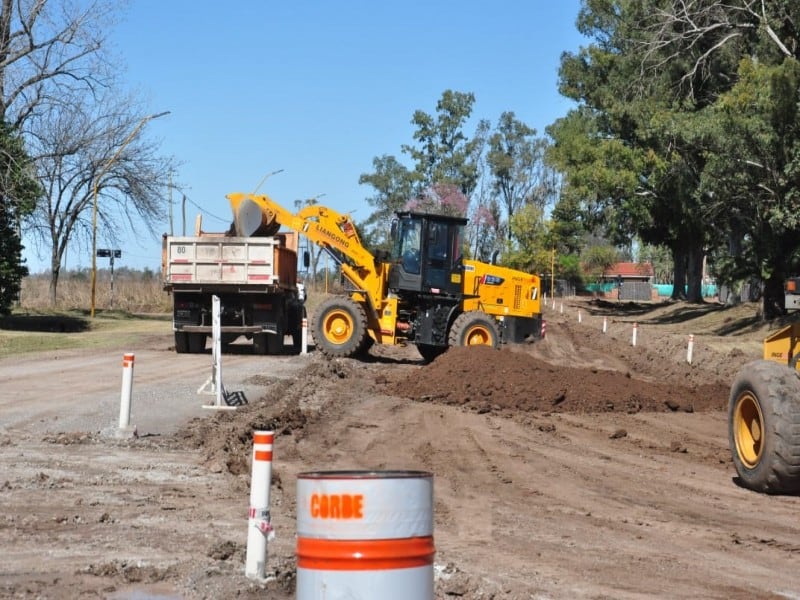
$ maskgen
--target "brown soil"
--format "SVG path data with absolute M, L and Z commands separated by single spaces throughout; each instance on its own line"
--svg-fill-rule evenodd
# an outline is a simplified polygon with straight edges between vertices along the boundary
M 618 305 L 575 301 L 547 310 L 547 338 L 541 342 L 498 349 L 452 349 L 428 365 L 421 362 L 415 348 L 373 347 L 367 360 L 328 360 L 314 352 L 308 357 L 269 357 L 268 368 L 245 382 L 262 393 L 236 412 L 215 413 L 191 420 L 170 434 L 113 442 L 95 432 L 31 433 L 33 425 L 0 434 L 0 459 L 26 455 L 0 482 L 0 499 L 6 507 L 5 523 L 0 519 L 0 541 L 7 549 L 26 543 L 31 551 L 15 551 L 0 570 L 0 592 L 13 597 L 70 597 L 82 595 L 129 598 L 144 594 L 191 598 L 294 598 L 295 480 L 301 471 L 351 469 L 420 469 L 435 474 L 436 599 L 607 598 L 764 598 L 797 597 L 800 581 L 796 567 L 798 498 L 760 496 L 736 486 L 727 443 L 726 412 L 730 382 L 743 364 L 760 356 L 761 340 L 774 325 L 759 325 L 750 308 Z M 252 431 L 260 429 L 276 431 L 271 512 L 278 537 L 269 545 L 268 582 L 245 580 L 243 569 Z M 56 538 L 60 549 L 49 570 L 25 564 Z M 44 490 L 59 498 L 60 510 L 36 499 Z M 60 455 L 57 472 L 43 466 L 46 452 Z M 693 364 L 686 362 L 687 335 L 695 334 Z M 108 469 L 124 454 L 128 471 Z M 636 347 L 630 342 L 634 323 L 638 324 Z

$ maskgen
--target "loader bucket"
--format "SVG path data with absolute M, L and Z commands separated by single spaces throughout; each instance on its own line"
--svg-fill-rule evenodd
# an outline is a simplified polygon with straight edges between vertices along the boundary
M 792 358 L 797 356 L 800 351 L 800 322 L 795 322 L 773 333 L 764 340 L 764 359 L 781 363 L 785 365 L 789 365 Z M 800 361 L 797 361 L 799 367 Z

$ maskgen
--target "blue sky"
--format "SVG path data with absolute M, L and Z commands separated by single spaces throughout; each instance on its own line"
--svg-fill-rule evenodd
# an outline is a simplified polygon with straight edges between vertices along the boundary
M 147 124 L 145 133 L 161 142 L 162 152 L 182 163 L 173 180 L 187 193 L 187 232 L 192 230 L 196 214 L 202 212 L 206 231 L 224 231 L 231 220 L 226 193 L 253 190 L 266 174 L 282 169 L 258 189 L 290 208 L 295 200 L 322 195 L 319 202 L 363 220 L 371 210 L 365 200 L 373 189 L 357 184 L 360 174 L 371 171 L 373 157 L 391 153 L 406 163 L 400 145 L 413 143 L 411 117 L 417 108 L 432 114 L 443 90 L 475 93 L 474 122 L 485 117 L 494 123 L 506 109 L 539 132 L 568 110 L 571 104 L 556 91 L 560 53 L 577 50 L 583 40 L 574 27 L 580 0 L 405 1 L 281 2 L 242 0 L 226 3 L 203 0 L 132 0 L 108 38 L 125 69 L 121 80 L 144 98 L 147 113 L 171 112 Z M 114 265 L 160 270 L 160 235 L 170 230 L 167 220 L 154 236 L 140 231 L 115 244 L 124 254 Z M 90 249 L 69 249 L 67 269 L 91 266 Z M 40 272 L 49 261 L 30 244 L 24 255 L 32 272 Z M 180 198 L 174 193 L 174 231 L 181 234 Z M 98 231 L 98 247 L 114 244 Z M 107 268 L 107 259 L 98 259 L 98 268 Z

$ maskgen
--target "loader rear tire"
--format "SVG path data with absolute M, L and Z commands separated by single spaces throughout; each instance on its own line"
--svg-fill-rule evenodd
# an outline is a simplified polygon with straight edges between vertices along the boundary
M 349 297 L 336 296 L 323 301 L 317 309 L 312 326 L 312 334 L 317 348 L 326 355 L 333 357 L 351 357 L 357 354 L 365 345 L 366 329 L 366 317 L 363 307 Z
M 759 359 L 742 367 L 733 384 L 730 396 L 728 413 L 729 441 L 734 463 L 741 485 L 754 491 L 772 494 L 791 494 L 800 492 L 800 378 L 797 371 L 777 362 Z
M 483 345 L 495 348 L 499 346 L 500 335 L 495 320 L 490 316 L 480 311 L 470 311 L 461 314 L 455 319 L 449 333 L 449 346 L 466 346 Z

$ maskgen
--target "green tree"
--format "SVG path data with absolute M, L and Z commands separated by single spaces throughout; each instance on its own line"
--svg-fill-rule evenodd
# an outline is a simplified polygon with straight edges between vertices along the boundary
M 547 144 L 546 139 L 536 137 L 536 130 L 515 118 L 514 112 L 503 112 L 493 134 L 489 138 L 488 144 L 487 161 L 490 168 L 494 192 L 502 203 L 509 221 L 524 204 L 532 203 L 543 209 L 553 196 L 555 189 L 555 173 L 544 163 L 544 155 Z M 506 232 L 510 240 L 512 233 L 510 227 Z
M 688 300 L 702 302 L 702 265 L 706 249 L 718 242 L 718 233 L 705 216 L 701 182 L 706 160 L 708 111 L 718 96 L 731 88 L 737 60 L 734 52 L 717 53 L 712 69 L 693 69 L 713 49 L 713 45 L 688 43 L 676 35 L 673 45 L 659 43 L 659 35 L 669 28 L 664 21 L 669 4 L 659 0 L 585 0 L 578 19 L 578 29 L 594 41 L 578 53 L 563 55 L 560 72 L 560 92 L 577 101 L 580 105 L 548 130 L 557 142 L 551 157 L 564 172 L 570 197 L 585 203 L 586 222 L 601 226 L 614 245 L 629 245 L 636 236 L 646 243 L 666 245 L 673 254 L 675 298 L 682 297 L 688 281 Z M 725 10 L 719 2 L 714 2 L 719 10 Z M 712 4 L 700 1 L 692 6 Z
M 31 211 L 41 193 L 40 188 L 34 177 L 34 171 L 21 141 L 5 123 L 0 128 L 0 314 L 8 314 L 20 291 L 22 278 L 29 274 L 21 255 L 23 248 L 20 237 L 20 223 L 22 218 Z
M 800 4 L 789 0 L 756 3 L 752 0 L 706 1 L 688 3 L 666 2 L 641 22 L 646 39 L 639 47 L 647 74 L 668 68 L 683 100 L 703 109 L 684 131 L 690 132 L 698 160 L 694 162 L 698 184 L 694 195 L 702 221 L 715 223 L 712 252 L 718 276 L 724 281 L 757 277 L 764 281 L 763 317 L 768 318 L 782 311 L 784 276 L 798 268 L 797 192 L 798 188 L 798 104 L 800 93 L 796 64 L 800 57 Z
M 550 237 L 542 209 L 534 204 L 526 204 L 510 219 L 511 239 L 507 240 L 503 263 L 510 267 L 533 273 L 549 272 L 551 267 L 552 249 L 548 241 Z
M 360 224 L 366 239 L 370 240 L 371 246 L 376 249 L 390 250 L 389 234 L 391 221 L 396 211 L 402 210 L 414 194 L 414 185 L 417 179 L 417 175 L 410 171 L 393 156 L 389 155 L 383 155 L 372 160 L 374 172 L 361 174 L 359 178 L 359 184 L 368 184 L 375 190 L 375 194 L 367 198 L 367 203 L 375 209 L 366 220 Z
M 471 114 L 475 99 L 475 94 L 446 90 L 437 103 L 435 116 L 420 110 L 415 111 L 411 122 L 416 128 L 413 137 L 418 145 L 403 145 L 402 150 L 410 156 L 414 163 L 418 193 L 431 185 L 450 184 L 457 186 L 465 197 L 469 198 L 477 185 L 478 177 L 478 161 L 482 147 L 482 139 L 478 136 L 471 138 L 464 133 L 464 127 Z

